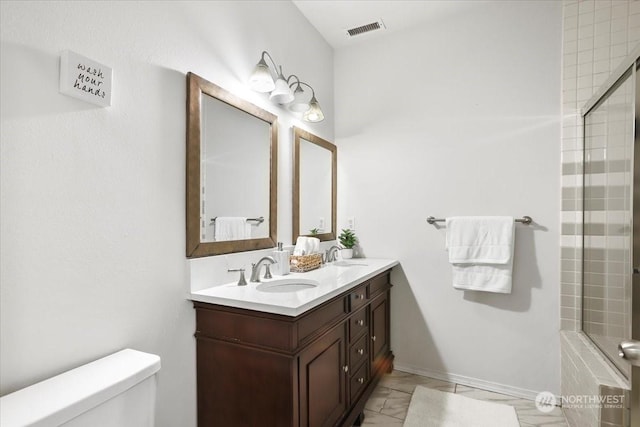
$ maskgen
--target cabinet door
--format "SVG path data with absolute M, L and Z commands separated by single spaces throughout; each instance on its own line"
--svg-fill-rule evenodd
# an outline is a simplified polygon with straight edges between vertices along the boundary
M 348 367 L 346 363 L 346 324 L 341 324 L 329 332 L 302 352 L 299 357 L 299 383 L 300 427 L 319 427 L 332 426 L 345 415 L 347 408 L 346 379 L 348 372 Z
M 378 297 L 372 302 L 370 307 L 371 331 L 371 362 L 372 375 L 379 370 L 380 364 L 388 353 L 390 346 L 389 340 L 390 336 L 389 329 L 390 325 L 389 314 L 389 305 L 388 292 Z

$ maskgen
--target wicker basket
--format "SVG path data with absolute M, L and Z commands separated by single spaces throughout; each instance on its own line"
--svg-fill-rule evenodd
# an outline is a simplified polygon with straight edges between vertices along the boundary
M 307 272 L 316 269 L 320 267 L 322 263 L 322 254 L 316 253 L 318 254 L 314 254 L 299 256 L 290 256 L 290 270 L 293 272 Z

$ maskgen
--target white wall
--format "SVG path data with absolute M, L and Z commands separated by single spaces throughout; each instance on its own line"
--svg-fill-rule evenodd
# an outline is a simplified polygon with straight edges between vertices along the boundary
M 402 267 L 393 276 L 392 307 L 392 344 L 397 367 L 528 396 L 544 389 L 559 394 L 559 338 L 558 334 L 559 274 L 560 55 L 562 14 L 560 2 L 497 2 L 484 3 L 468 14 L 450 15 L 428 26 L 382 36 L 338 50 L 335 55 L 336 141 L 339 147 L 339 227 L 345 227 L 347 217 L 355 216 L 356 230 L 366 255 L 399 258 Z M 507 296 L 454 290 L 444 244 L 445 228 L 426 224 L 428 215 L 439 217 L 458 215 L 531 215 L 537 224 L 532 226 L 517 225 L 513 293 Z
M 190 268 L 185 256 L 185 136 L 186 72 L 191 71 L 279 115 L 279 232 L 285 241 L 291 237 L 291 125 L 299 126 L 330 140 L 333 136 L 333 99 L 332 50 L 290 2 L 166 2 L 5 2 L 0 5 L 1 122 L 0 337 L 0 393 L 5 394 L 128 346 L 161 355 L 163 365 L 159 380 L 157 426 L 195 426 L 195 373 L 194 310 L 185 297 L 189 290 Z M 246 87 L 245 82 L 264 48 L 284 65 L 285 73 L 296 73 L 313 85 L 328 119 L 313 127 L 303 124 Z M 70 49 L 114 68 L 113 106 L 102 109 L 58 93 L 58 59 L 63 49 Z

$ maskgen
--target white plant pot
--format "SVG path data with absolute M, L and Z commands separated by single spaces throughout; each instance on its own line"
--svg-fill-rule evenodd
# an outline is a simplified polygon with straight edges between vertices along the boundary
M 343 259 L 351 259 L 353 256 L 353 249 L 346 249 L 346 248 L 341 250 L 341 255 Z

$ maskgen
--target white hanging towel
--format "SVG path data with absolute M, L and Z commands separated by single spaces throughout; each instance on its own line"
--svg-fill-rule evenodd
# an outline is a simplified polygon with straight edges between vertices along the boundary
M 494 217 L 454 217 L 446 218 L 446 245 L 449 252 L 449 261 L 452 265 L 453 273 L 453 287 L 457 289 L 504 293 L 511 293 L 515 223 L 514 217 L 502 216 Z
M 234 240 L 251 239 L 251 224 L 248 223 L 246 217 L 216 217 L 214 229 L 215 229 L 215 241 L 225 241 Z

